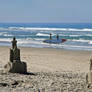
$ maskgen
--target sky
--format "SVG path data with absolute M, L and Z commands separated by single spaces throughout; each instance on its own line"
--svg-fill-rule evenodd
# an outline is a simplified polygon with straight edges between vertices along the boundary
M 92 0 L 0 0 L 0 23 L 7 22 L 11 22 L 16 23 L 14 22 L 23 23 L 92 23 Z

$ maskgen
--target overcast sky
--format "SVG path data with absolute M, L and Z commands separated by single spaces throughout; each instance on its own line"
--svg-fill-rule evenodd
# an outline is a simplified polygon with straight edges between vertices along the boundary
M 0 0 L 0 22 L 22 22 L 20 23 L 25 22 L 23 23 L 28 22 L 32 23 L 37 22 L 35 23 L 39 22 L 39 23 L 41 22 L 46 23 L 44 22 L 48 23 L 50 22 L 53 23 L 57 22 L 60 23 L 72 23 L 70 22 L 74 23 L 78 22 L 78 23 L 82 22 L 82 23 L 86 22 L 85 23 L 91 22 L 92 24 L 92 0 Z

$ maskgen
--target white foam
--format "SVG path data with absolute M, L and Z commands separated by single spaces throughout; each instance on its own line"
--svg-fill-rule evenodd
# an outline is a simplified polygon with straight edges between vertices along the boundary
M 27 28 L 21 27 L 18 29 L 25 30 L 53 30 L 51 31 L 60 30 L 68 30 L 65 28 L 33 28 L 29 27 Z
M 85 28 L 85 29 L 82 30 L 84 31 L 92 31 L 92 29 Z
M 3 34 L 3 36 L 12 36 L 14 35 L 8 34 Z
M 61 45 L 65 48 L 75 48 L 84 49 L 85 47 L 85 49 L 89 48 L 92 49 L 92 47 L 90 46 L 84 46 L 72 45 Z
M 1 32 L 0 35 L 1 36 L 5 34 L 7 34 L 7 32 Z
M 92 29 L 87 28 L 81 29 L 79 29 L 69 28 L 66 30 L 71 31 L 90 31 L 88 32 L 92 31 Z
M 71 37 L 78 37 L 83 35 L 68 35 Z
M 89 44 L 92 44 L 92 39 L 90 42 L 89 40 Z
M 43 41 L 47 39 L 43 38 L 35 38 L 34 40 L 39 41 Z
M 36 36 L 49 36 L 49 34 L 37 33 Z
M 59 36 L 69 36 L 66 34 L 67 35 L 63 34 L 59 34 Z
M 78 39 L 80 40 L 74 39 L 71 41 L 80 42 L 90 42 L 90 40 Z
M 71 31 L 80 31 L 80 29 L 69 28 L 66 30 Z
M 0 36 L 14 36 L 12 34 L 8 34 L 8 32 L 2 32 L 1 31 Z
M 86 28 L 82 29 L 70 28 L 44 28 L 30 27 L 10 27 L 6 28 L 0 27 L 0 30 L 16 30 L 20 31 L 18 30 L 27 31 L 31 31 L 29 30 L 33 31 L 31 30 L 35 31 L 33 30 L 40 31 L 49 31 L 47 30 L 52 31 L 92 31 L 92 29 Z
M 0 42 L 11 42 L 11 39 L 9 38 L 2 38 L 1 40 L 0 38 Z

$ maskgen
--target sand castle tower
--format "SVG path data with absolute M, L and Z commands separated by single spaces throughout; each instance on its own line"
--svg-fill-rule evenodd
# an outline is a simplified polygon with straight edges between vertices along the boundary
M 20 49 L 17 48 L 17 42 L 15 37 L 14 36 L 12 43 L 12 48 L 10 48 L 10 59 L 8 63 L 8 64 L 5 65 L 5 68 L 7 72 L 16 73 L 27 73 L 27 66 L 25 62 L 21 62 L 20 57 Z
M 86 82 L 89 88 L 90 86 L 92 89 L 92 57 L 90 60 L 90 66 L 89 71 L 86 76 Z
M 17 42 L 15 37 L 14 36 L 12 43 L 12 48 L 10 50 L 10 61 L 13 62 L 15 60 L 19 62 L 20 60 L 20 49 L 17 48 Z

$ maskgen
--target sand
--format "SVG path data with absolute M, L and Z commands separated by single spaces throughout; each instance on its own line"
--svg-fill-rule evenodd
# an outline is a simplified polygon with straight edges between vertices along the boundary
M 89 65 L 90 59 L 92 55 L 92 51 L 76 51 L 60 49 L 42 48 L 37 48 L 19 47 L 21 51 L 21 61 L 25 61 L 27 64 L 27 69 L 29 73 L 29 75 L 17 74 L 6 73 L 2 72 L 4 66 L 9 60 L 9 51 L 10 47 L 0 47 L 0 90 L 3 90 L 0 92 L 5 92 L 6 89 L 7 91 L 8 92 L 12 91 L 15 92 L 21 92 L 19 91 L 26 92 L 86 92 L 86 79 L 85 81 L 86 74 L 89 70 Z
M 61 71 L 59 72 L 64 71 L 73 71 L 88 72 L 89 68 L 89 61 L 92 55 L 92 51 L 72 51 L 60 49 L 43 48 L 27 48 L 19 47 L 21 51 L 21 61 L 23 61 L 27 62 L 28 67 L 28 71 L 35 72 L 52 72 Z M 3 66 L 9 61 L 9 51 L 10 47 L 0 47 L 0 66 L 4 67 Z

